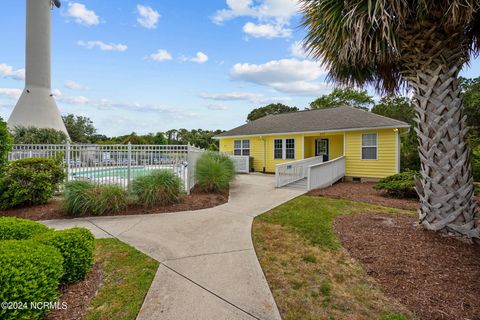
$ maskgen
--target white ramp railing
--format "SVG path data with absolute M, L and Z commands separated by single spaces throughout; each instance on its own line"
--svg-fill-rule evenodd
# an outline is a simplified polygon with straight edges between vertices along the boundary
M 319 157 L 315 157 L 309 158 L 302 160 L 294 161 L 282 164 L 276 165 L 275 175 L 276 179 L 276 187 L 279 188 L 303 179 L 307 177 L 309 165 L 310 166 L 323 163 L 323 157 L 321 156 Z
M 315 164 L 309 166 L 307 176 L 308 176 L 307 187 L 309 191 L 314 189 L 327 187 L 332 185 L 341 179 L 345 176 L 345 156 L 343 156 L 323 163 Z
M 247 173 L 247 175 L 250 171 L 250 157 L 248 156 L 234 156 L 230 155 L 230 157 L 233 161 L 235 166 L 235 169 L 237 173 Z

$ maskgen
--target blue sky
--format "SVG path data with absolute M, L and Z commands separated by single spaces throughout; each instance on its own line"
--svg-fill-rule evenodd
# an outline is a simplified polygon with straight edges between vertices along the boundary
M 249 111 L 253 108 L 273 102 L 280 102 L 303 108 L 316 97 L 331 91 L 331 86 L 325 83 L 325 71 L 318 64 L 305 58 L 298 42 L 305 36 L 299 25 L 296 0 L 131 1 L 64 0 L 61 9 L 53 11 L 52 68 L 52 88 L 62 114 L 70 113 L 91 117 L 100 133 L 111 135 L 156 132 L 176 128 L 228 129 L 243 124 Z M 24 67 L 25 1 L 4 1 L 0 16 L 3 44 L 0 53 L 0 116 L 7 119 L 23 87 Z M 478 76 L 480 69 L 478 60 L 462 73 L 469 78 Z

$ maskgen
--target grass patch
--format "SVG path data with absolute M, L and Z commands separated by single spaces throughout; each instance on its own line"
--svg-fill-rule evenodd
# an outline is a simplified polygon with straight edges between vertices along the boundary
M 90 320 L 106 320 L 110 319 L 129 320 L 134 320 L 138 314 L 158 268 L 159 263 L 128 245 L 115 239 L 102 239 L 96 241 L 96 261 L 101 261 L 103 276 L 103 284 L 99 291 L 91 303 L 85 319 Z
M 306 196 L 302 196 L 292 200 L 258 217 L 255 221 L 277 224 L 288 227 L 300 235 L 312 244 L 323 248 L 336 250 L 341 247 L 340 243 L 334 234 L 332 226 L 334 220 L 338 215 L 357 213 L 411 213 L 413 212 L 403 210 L 383 207 L 360 202 L 356 202 L 344 200 Z
M 357 319 L 399 320 L 414 319 L 409 311 L 403 306 L 385 296 L 378 285 L 365 271 L 362 266 L 341 249 L 341 245 L 333 230 L 334 219 L 340 215 L 362 213 L 402 213 L 410 214 L 414 212 L 382 207 L 360 202 L 307 196 L 301 196 L 254 219 L 253 238 L 257 254 L 283 318 L 288 319 Z

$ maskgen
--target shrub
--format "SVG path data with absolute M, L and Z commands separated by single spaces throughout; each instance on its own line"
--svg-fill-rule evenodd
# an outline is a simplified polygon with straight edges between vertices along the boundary
M 57 289 L 63 273 L 62 263 L 63 259 L 60 253 L 54 247 L 35 242 L 31 240 L 9 240 L 0 242 L 0 302 L 55 302 L 59 296 Z M 0 309 L 0 319 L 8 320 L 31 319 L 42 319 L 48 309 L 36 309 L 28 307 L 24 309 Z
M 105 215 L 120 212 L 126 209 L 128 205 L 128 193 L 119 186 L 111 185 L 98 186 L 92 183 L 85 181 L 75 181 L 66 183 L 63 206 L 64 212 L 70 215 L 81 216 L 89 214 L 96 215 Z
M 3 166 L 4 168 L 7 164 L 8 158 L 8 154 L 11 150 L 12 138 L 8 130 L 8 128 L 6 122 L 5 123 L 1 117 L 0 118 L 0 174 L 3 170 Z
M 63 258 L 63 267 L 64 273 L 60 283 L 69 283 L 76 282 L 85 278 L 86 275 L 92 268 L 94 260 L 94 236 L 88 229 L 82 228 L 75 228 L 71 229 L 43 233 L 35 237 L 38 242 L 55 247 L 61 254 Z
M 3 176 L 0 179 L 0 209 L 6 209 L 21 206 L 44 204 L 48 202 L 52 197 L 65 177 L 64 169 L 59 159 L 50 159 L 31 158 L 27 159 L 23 159 L 10 162 L 7 166 Z
M 218 153 L 209 152 L 204 154 L 197 160 L 195 175 L 198 187 L 207 192 L 220 192 L 227 189 L 235 177 L 235 169 L 233 161 L 228 156 Z
M 24 240 L 29 239 L 38 234 L 44 233 L 50 230 L 45 226 L 37 222 L 29 220 L 10 217 L 0 217 L 0 240 Z
M 415 179 L 419 176 L 419 172 L 410 170 L 382 179 L 373 187 L 378 190 L 382 190 L 386 191 L 390 195 L 395 197 L 406 198 L 410 198 L 417 197 L 417 194 L 415 190 Z
M 138 177 L 133 181 L 131 189 L 137 203 L 142 205 L 145 207 L 152 207 L 156 205 L 167 205 L 180 202 L 183 196 L 183 184 L 181 179 L 173 172 L 166 170 L 155 170 L 145 176 Z
M 15 144 L 63 144 L 67 142 L 68 138 L 64 132 L 49 128 L 23 127 L 16 127 L 13 131 L 13 138 Z

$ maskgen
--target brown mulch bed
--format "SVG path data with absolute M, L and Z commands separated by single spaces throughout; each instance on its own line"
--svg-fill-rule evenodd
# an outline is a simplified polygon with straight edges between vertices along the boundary
M 443 319 L 459 319 L 480 320 L 480 248 L 455 239 L 421 229 L 416 223 L 416 217 L 407 215 L 360 214 L 340 216 L 336 220 L 334 226 L 336 232 L 344 247 L 365 266 L 369 274 L 375 278 L 382 286 L 385 292 L 399 301 L 413 312 L 421 319 Z
M 66 303 L 66 308 L 64 309 L 53 310 L 47 315 L 46 320 L 80 320 L 84 318 L 91 300 L 96 294 L 102 282 L 102 274 L 100 264 L 96 263 L 94 266 L 92 271 L 87 275 L 85 279 L 79 282 L 61 287 L 61 297 L 59 300 L 59 304 Z
M 418 199 L 405 199 L 389 197 L 382 191 L 373 189 L 374 183 L 344 182 L 339 182 L 330 187 L 322 189 L 313 190 L 308 193 L 308 195 L 315 196 L 322 196 L 331 198 L 346 199 L 354 201 L 359 201 L 388 207 L 392 207 L 407 210 L 417 210 L 418 206 Z
M 134 215 L 149 214 L 197 210 L 214 207 L 228 202 L 229 192 L 227 191 L 221 194 L 205 193 L 197 189 L 193 189 L 190 195 L 186 196 L 181 203 L 165 206 L 158 206 L 151 208 L 145 208 L 142 206 L 131 206 L 126 210 L 112 215 Z M 10 216 L 34 220 L 67 219 L 75 218 L 77 217 L 65 215 L 61 210 L 61 198 L 55 198 L 47 204 L 30 207 L 12 209 L 8 210 L 0 211 L 0 216 Z M 85 218 L 89 216 L 81 216 Z

